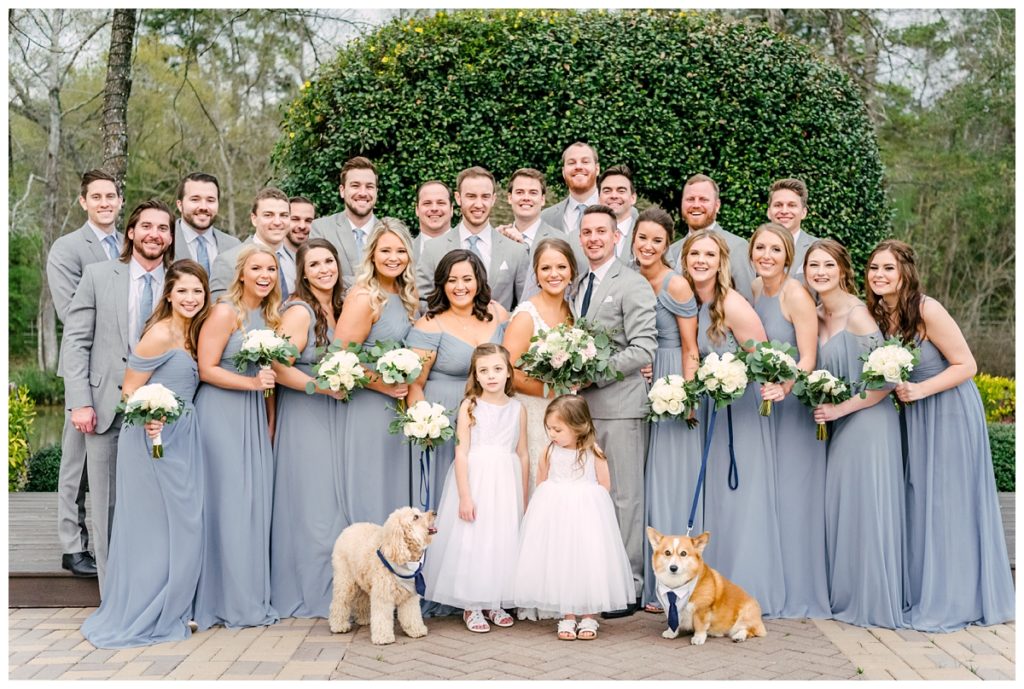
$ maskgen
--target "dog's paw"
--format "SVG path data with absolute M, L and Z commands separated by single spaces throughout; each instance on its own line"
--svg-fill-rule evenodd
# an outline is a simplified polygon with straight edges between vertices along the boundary
M 348 633 L 352 628 L 351 622 L 344 622 L 331 620 L 330 624 L 330 631 L 333 633 Z
M 679 630 L 672 631 L 671 629 L 667 629 L 660 634 L 663 639 L 673 639 L 679 636 Z
M 374 645 L 387 645 L 391 644 L 395 642 L 395 638 L 393 633 L 388 635 L 383 635 L 379 637 L 375 637 L 371 636 L 371 640 Z
M 730 637 L 734 642 L 740 642 L 744 641 L 747 637 L 747 629 L 740 629 L 733 633 Z
M 705 643 L 707 636 L 704 632 L 699 634 L 694 634 L 691 640 L 691 645 L 702 645 Z
M 428 633 L 428 628 L 424 625 L 418 625 L 407 629 L 403 628 L 407 636 L 414 638 L 420 638 L 426 636 Z

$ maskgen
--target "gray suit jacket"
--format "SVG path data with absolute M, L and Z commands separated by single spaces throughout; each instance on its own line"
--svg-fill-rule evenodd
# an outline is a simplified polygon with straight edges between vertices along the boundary
M 413 240 L 413 260 L 418 262 L 422 255 L 424 243 L 422 233 L 418 233 Z M 450 226 L 449 229 L 446 233 L 452 231 Z M 439 239 L 445 235 L 442 235 L 436 239 Z
M 652 364 L 657 346 L 657 331 L 655 321 L 655 295 L 646 279 L 616 259 L 611 259 L 615 262 L 592 296 L 587 320 L 612 331 L 612 339 L 615 352 L 610 359 L 611 365 L 626 376 L 623 381 L 602 381 L 585 389 L 581 393 L 588 402 L 592 416 L 604 419 L 627 419 L 642 418 L 646 413 L 648 385 L 639 370 L 646 365 Z M 575 298 L 587 277 L 585 272 L 577 282 L 570 303 L 574 316 L 578 317 Z
M 187 259 L 197 260 L 197 257 L 192 253 L 192 249 L 188 245 L 182 229 L 182 220 L 178 218 L 175 224 L 174 247 L 174 260 Z M 212 237 L 217 250 L 218 257 L 224 252 L 239 245 L 241 240 L 214 227 L 207 231 L 212 233 Z M 213 267 L 211 264 L 211 272 Z
M 748 257 L 748 241 L 723 229 L 716 221 L 709 229 L 719 232 L 724 238 L 729 249 L 730 271 L 733 283 L 733 288 L 746 298 L 747 302 L 752 302 L 752 293 L 751 284 L 756 275 Z M 685 238 L 672 244 L 669 250 L 668 258 L 671 265 L 678 273 L 683 274 L 682 246 Z
M 64 363 L 65 405 L 68 410 L 84 407 L 94 407 L 97 419 L 96 433 L 102 433 L 110 428 L 116 416 L 115 408 L 121 399 L 121 390 L 129 349 L 129 311 L 130 265 L 117 261 L 106 261 L 87 266 L 67 314 L 62 347 Z
M 564 215 L 569 199 L 567 196 L 555 204 L 543 210 L 541 214 L 541 218 L 542 222 L 555 228 L 561 229 L 564 233 L 570 230 L 575 230 L 575 228 L 564 228 Z
M 794 247 L 794 255 L 793 264 L 790 270 L 790 276 L 796 279 L 803 281 L 803 263 L 808 249 L 812 243 L 819 238 L 811 235 L 805 230 L 801 230 L 801 234 Z
M 487 268 L 488 283 L 491 290 L 491 297 L 509 311 L 522 300 L 524 288 L 530 271 L 530 261 L 527 249 L 524 245 L 507 238 L 492 228 L 491 233 L 492 240 L 491 263 Z M 458 225 L 441 237 L 431 241 L 427 246 L 416 266 L 417 283 L 422 301 L 434 290 L 434 273 L 441 258 L 450 251 L 461 248 Z
M 331 242 L 338 251 L 342 275 L 343 285 L 346 291 L 354 284 L 357 270 L 362 258 L 358 253 L 353 232 L 353 226 L 343 211 L 332 215 L 314 219 L 309 235 L 310 239 L 319 237 L 324 238 Z
M 210 284 L 211 304 L 224 293 L 232 280 L 234 275 L 236 259 L 243 247 L 253 243 L 253 237 L 249 237 L 245 241 L 218 254 L 211 268 Z

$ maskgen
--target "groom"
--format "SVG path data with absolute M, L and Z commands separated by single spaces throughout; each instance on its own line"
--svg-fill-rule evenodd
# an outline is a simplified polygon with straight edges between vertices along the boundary
M 614 213 L 609 207 L 597 204 L 584 209 L 581 220 L 579 238 L 589 263 L 589 271 L 579 278 L 572 301 L 574 315 L 611 331 L 614 354 L 610 358 L 611 367 L 625 376 L 622 381 L 607 380 L 598 382 L 581 391 L 589 406 L 596 427 L 598 443 L 607 456 L 611 478 L 611 493 L 621 534 L 630 562 L 637 600 L 641 593 L 643 575 L 644 467 L 647 449 L 648 429 L 643 420 L 647 398 L 647 385 L 639 370 L 652 363 L 657 345 L 655 318 L 655 296 L 647 280 L 615 258 L 615 251 L 620 235 Z M 604 613 L 603 617 L 618 617 L 633 614 L 637 606 L 634 602 L 626 610 Z

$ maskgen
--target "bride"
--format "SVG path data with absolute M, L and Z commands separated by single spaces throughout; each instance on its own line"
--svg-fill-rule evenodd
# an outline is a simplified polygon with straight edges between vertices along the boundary
M 533 253 L 533 270 L 540 292 L 517 306 L 506 329 L 503 344 L 514 362 L 529 349 L 531 337 L 564 323 L 573 323 L 568 301 L 564 297 L 576 278 L 576 260 L 571 247 L 564 239 L 547 238 L 537 243 Z M 543 423 L 544 412 L 549 402 L 555 395 L 550 389 L 544 397 L 542 382 L 529 377 L 517 368 L 514 372 L 514 386 L 520 400 L 527 412 L 527 436 L 530 464 L 529 490 L 531 495 L 534 489 L 539 458 L 549 441 Z

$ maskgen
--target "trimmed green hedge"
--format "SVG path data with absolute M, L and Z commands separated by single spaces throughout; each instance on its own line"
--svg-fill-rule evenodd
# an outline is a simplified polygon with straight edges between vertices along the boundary
M 54 492 L 58 489 L 59 469 L 62 455 L 61 446 L 55 443 L 47 446 L 32 455 L 28 461 L 28 480 L 24 490 L 34 492 Z
M 419 20 L 396 20 L 344 46 L 286 110 L 273 160 L 285 190 L 310 196 L 324 215 L 340 209 L 338 169 L 347 158 L 361 153 L 373 159 L 380 169 L 378 215 L 394 215 L 412 223 L 417 184 L 433 177 L 453 183 L 458 170 L 479 163 L 503 181 L 522 165 L 542 169 L 553 186 L 562 186 L 560 156 L 565 146 L 578 138 L 596 145 L 602 166 L 629 163 L 640 195 L 677 213 L 682 184 L 692 173 L 710 174 L 722 187 L 721 225 L 745 237 L 766 220 L 767 188 L 776 177 L 797 176 L 808 182 L 811 198 L 805 227 L 815 235 L 836 237 L 851 249 L 858 272 L 874 244 L 889 232 L 890 211 L 882 188 L 883 171 L 873 130 L 855 86 L 840 70 L 797 41 L 760 26 L 725 20 L 709 12 L 639 11 L 464 10 Z
M 998 491 L 1015 492 L 1015 423 L 989 423 L 988 428 L 994 472 Z

